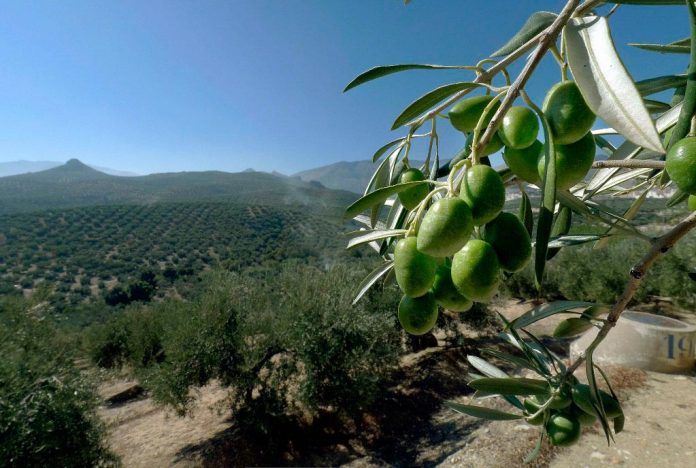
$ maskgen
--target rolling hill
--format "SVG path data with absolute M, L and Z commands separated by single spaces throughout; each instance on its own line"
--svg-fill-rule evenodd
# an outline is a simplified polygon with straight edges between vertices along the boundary
M 43 171 L 0 178 L 0 214 L 59 208 L 100 205 L 127 204 L 152 204 L 160 202 L 230 201 L 244 204 L 279 205 L 303 205 L 318 208 L 336 209 L 345 207 L 355 200 L 355 194 L 344 191 L 331 190 L 316 182 L 305 182 L 300 179 L 259 172 L 247 171 L 239 173 L 230 173 L 217 171 L 165 173 L 134 177 L 122 177 L 109 175 L 98 171 L 73 158 L 64 165 Z

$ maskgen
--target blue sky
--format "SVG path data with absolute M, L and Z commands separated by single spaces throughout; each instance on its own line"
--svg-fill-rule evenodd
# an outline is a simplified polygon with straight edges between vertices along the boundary
M 239 171 L 249 168 L 290 173 L 339 161 L 366 159 L 380 146 L 398 135 L 388 130 L 395 116 L 411 101 L 439 84 L 471 79 L 470 73 L 460 71 L 408 72 L 383 79 L 342 94 L 343 86 L 358 73 L 377 64 L 410 63 L 472 64 L 499 47 L 535 9 L 558 11 L 565 2 L 533 0 L 415 0 L 407 7 L 399 0 L 261 0 L 187 1 L 163 0 L 131 1 L 0 1 L 0 161 L 80 159 L 87 163 L 142 173 L 212 169 Z M 685 7 L 621 7 L 611 19 L 614 37 L 629 71 L 639 80 L 665 71 L 682 72 L 688 57 L 661 55 L 626 48 L 626 42 L 668 42 L 689 35 Z M 558 68 L 548 59 L 527 87 L 534 99 L 541 103 L 545 89 L 559 79 Z M 462 145 L 462 136 L 442 127 L 442 157 L 447 158 Z

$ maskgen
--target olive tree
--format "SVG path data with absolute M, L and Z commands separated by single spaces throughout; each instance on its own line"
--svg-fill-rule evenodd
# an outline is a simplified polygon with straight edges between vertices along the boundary
M 359 284 L 356 301 L 377 283 L 395 278 L 404 295 L 397 313 L 404 329 L 413 334 L 427 333 L 435 324 L 440 307 L 466 312 L 473 302 L 487 302 L 496 294 L 500 282 L 532 261 L 537 292 L 543 289 L 546 263 L 562 248 L 591 242 L 598 248 L 610 248 L 609 238 L 632 237 L 644 243 L 644 256 L 628 271 L 623 293 L 614 305 L 568 300 L 541 304 L 506 324 L 501 336 L 520 351 L 515 355 L 490 350 L 491 356 L 532 371 L 536 378 L 512 377 L 478 355 L 468 359 L 481 375 L 468 383 L 479 396 L 500 395 L 515 409 L 505 412 L 476 405 L 448 404 L 455 411 L 488 419 L 522 419 L 541 426 L 539 442 L 529 459 L 535 456 L 545 435 L 555 445 L 572 445 L 580 435 L 580 425 L 599 420 L 609 443 L 625 425 L 621 404 L 602 370 L 593 361 L 593 352 L 609 334 L 652 265 L 696 225 L 694 212 L 657 236 L 649 235 L 635 220 L 651 189 L 674 186 L 677 192 L 665 203 L 670 207 L 689 199 L 689 208 L 696 208 L 696 46 L 696 7 L 691 0 L 568 0 L 560 12 L 534 12 L 507 44 L 475 64 L 455 65 L 410 64 L 379 66 L 362 73 L 347 85 L 345 91 L 394 73 L 418 69 L 458 69 L 472 77 L 464 81 L 445 84 L 414 100 L 395 120 L 391 129 L 406 133 L 376 150 L 372 161 L 378 164 L 361 198 L 345 210 L 348 217 L 365 226 L 351 234 L 349 246 L 369 244 L 384 261 Z M 631 44 L 650 51 L 684 54 L 689 57 L 687 74 L 666 75 L 635 82 L 624 67 L 610 35 L 609 18 L 620 22 L 622 4 L 683 5 L 684 26 L 690 25 L 690 37 L 665 44 Z M 560 323 L 556 334 L 569 337 L 597 326 L 598 334 L 582 355 L 567 365 L 525 328 L 533 323 L 559 313 L 574 315 Z M 550 83 L 544 104 L 534 103 L 524 88 L 545 54 L 554 56 L 562 76 L 561 83 Z M 451 125 L 466 135 L 466 146 L 455 155 L 440 158 L 438 125 Z M 624 213 L 616 213 L 601 202 L 603 197 L 626 193 L 636 197 Z M 507 189 L 522 192 L 518 215 L 503 212 Z M 423 164 L 411 166 L 412 143 L 421 138 L 428 142 Z M 578 217 L 593 230 L 569 235 L 572 217 Z M 502 149 L 505 167 L 492 169 L 488 156 Z M 539 189 L 538 213 L 533 215 L 529 185 Z M 645 97 L 673 89 L 671 103 Z M 511 64 L 525 59 L 521 72 L 513 79 L 508 71 Z M 573 373 L 585 365 L 588 385 L 580 383 Z M 598 379 L 605 379 L 610 392 L 598 389 Z M 596 117 L 607 127 L 596 129 Z M 598 148 L 608 157 L 595 158 Z

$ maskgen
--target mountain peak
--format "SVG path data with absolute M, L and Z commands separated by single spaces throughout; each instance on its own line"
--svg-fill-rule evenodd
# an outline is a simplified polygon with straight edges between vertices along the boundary
M 72 158 L 67 161 L 64 165 L 65 168 L 75 169 L 79 168 L 83 169 L 81 168 L 92 169 L 90 168 L 79 160 L 75 158 Z

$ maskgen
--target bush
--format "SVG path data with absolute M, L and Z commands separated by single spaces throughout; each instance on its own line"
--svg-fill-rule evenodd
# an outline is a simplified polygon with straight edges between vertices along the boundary
M 145 386 L 150 389 L 156 399 L 185 412 L 190 399 L 190 389 L 216 379 L 233 388 L 233 407 L 255 412 L 256 423 L 268 418 L 311 413 L 329 407 L 354 413 L 373 401 L 397 360 L 400 346 L 400 333 L 394 313 L 399 296 L 391 289 L 383 293 L 374 290 L 356 306 L 351 306 L 353 285 L 364 271 L 352 265 L 336 266 L 327 272 L 304 264 L 287 262 L 281 265 L 273 263 L 251 269 L 242 274 L 220 271 L 205 275 L 198 293 L 187 302 L 170 300 L 162 303 L 129 309 L 121 316 L 92 329 L 87 343 L 93 360 L 102 366 L 126 362 L 135 368 Z
M 4 357 L 0 361 L 0 460 L 12 466 L 101 466 L 115 464 L 115 459 L 107 449 L 103 439 L 104 430 L 95 413 L 97 402 L 95 389 L 73 365 L 74 356 L 68 352 L 72 347 L 61 338 L 56 329 L 36 316 L 39 312 L 35 306 L 30 309 L 24 300 L 5 301 L 0 304 L 0 354 Z
M 610 304 L 616 301 L 623 291 L 630 269 L 640 258 L 645 251 L 646 244 L 632 239 L 623 239 L 612 242 L 610 247 L 602 250 L 602 256 L 589 245 L 563 248 L 557 256 L 547 264 L 543 295 L 550 299 L 565 298 Z M 691 308 L 696 305 L 696 283 L 691 276 L 696 258 L 696 235 L 692 234 L 680 243 L 655 264 L 643 281 L 633 300 L 635 302 L 645 302 L 651 296 L 667 296 L 673 298 L 677 304 L 683 307 Z M 529 265 L 525 270 L 512 276 L 505 284 L 507 293 L 516 297 L 530 298 L 537 297 L 534 285 L 533 266 Z

